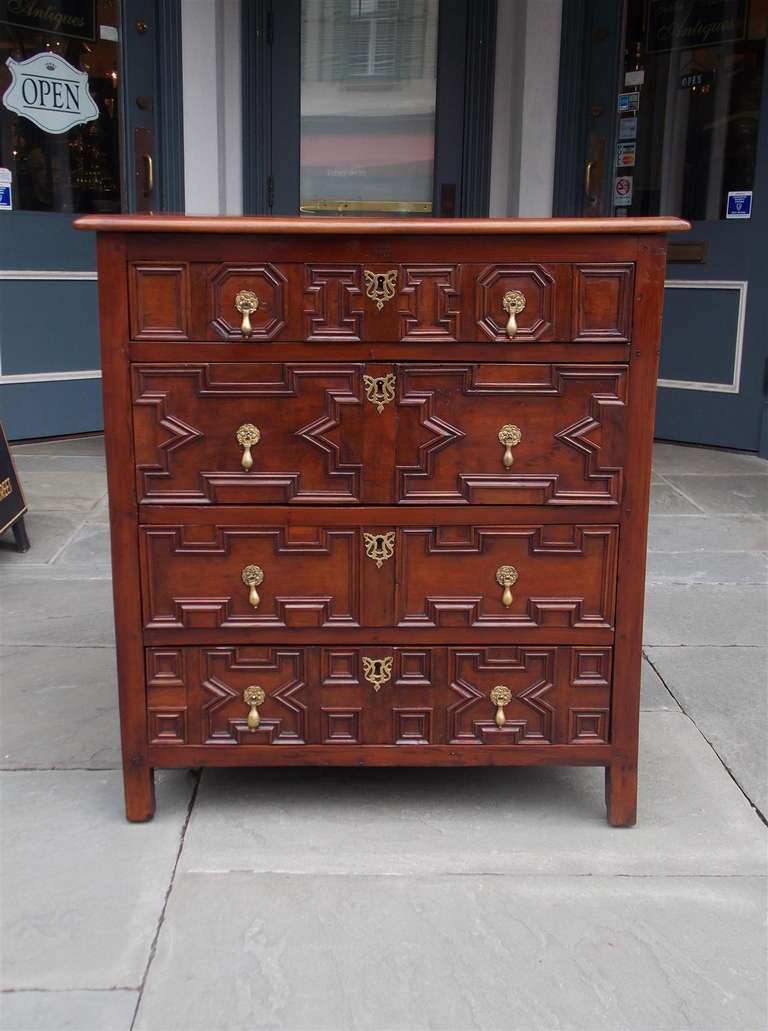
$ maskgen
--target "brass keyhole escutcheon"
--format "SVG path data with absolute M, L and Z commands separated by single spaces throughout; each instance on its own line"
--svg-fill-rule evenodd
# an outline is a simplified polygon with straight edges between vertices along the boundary
M 259 428 L 252 424 L 247 423 L 240 426 L 237 431 L 236 436 L 237 441 L 244 450 L 241 460 L 241 466 L 247 473 L 253 467 L 253 458 L 250 449 L 260 441 L 261 435 Z
M 251 338 L 253 331 L 250 316 L 257 311 L 260 303 L 258 297 L 253 291 L 247 290 L 242 290 L 237 293 L 235 297 L 235 306 L 237 310 L 242 315 L 241 328 L 241 333 L 244 338 Z
M 256 684 L 245 688 L 243 695 L 243 699 L 246 705 L 250 706 L 247 718 L 247 724 L 249 731 L 253 732 L 259 727 L 261 719 L 258 711 L 258 707 L 263 705 L 266 696 L 264 690 Z
M 395 397 L 396 378 L 394 373 L 390 373 L 383 376 L 376 377 L 368 375 L 362 376 L 367 399 L 375 405 L 380 415 L 384 410 L 384 406 L 392 402 Z
M 502 604 L 508 608 L 513 604 L 513 597 L 511 589 L 518 580 L 518 573 L 514 566 L 508 565 L 503 565 L 497 568 L 496 577 L 497 583 L 503 588 L 502 597 Z
M 513 424 L 507 424 L 502 426 L 498 433 L 498 440 L 505 448 L 502 460 L 504 466 L 507 470 L 512 467 L 514 460 L 512 452 L 512 448 L 517 446 L 522 439 L 522 432 L 519 427 Z
M 382 685 L 388 682 L 392 676 L 393 657 L 375 658 L 363 656 L 362 661 L 364 678 L 373 685 L 375 691 L 378 692 Z
M 241 575 L 242 581 L 249 589 L 249 603 L 255 609 L 259 607 L 260 602 L 260 598 L 256 588 L 261 585 L 264 579 L 264 574 L 262 569 L 257 565 L 249 565 L 243 568 Z
M 502 306 L 504 310 L 508 315 L 508 320 L 505 327 L 508 338 L 511 340 L 516 337 L 518 330 L 516 315 L 523 311 L 527 302 L 524 294 L 518 290 L 505 292 L 502 301 Z
M 364 269 L 364 278 L 366 290 L 366 296 L 376 302 L 377 309 L 381 312 L 385 302 L 391 300 L 395 295 L 397 279 L 397 269 L 384 272 L 374 272 Z
M 506 718 L 504 708 L 511 702 L 512 696 L 511 690 L 506 685 L 497 685 L 491 691 L 489 696 L 490 700 L 496 707 L 495 723 L 500 729 L 506 724 Z
M 376 563 L 378 569 L 380 569 L 385 561 L 391 558 L 394 552 L 395 542 L 395 531 L 390 531 L 383 533 L 376 533 L 364 532 L 363 536 L 366 554 L 371 559 Z

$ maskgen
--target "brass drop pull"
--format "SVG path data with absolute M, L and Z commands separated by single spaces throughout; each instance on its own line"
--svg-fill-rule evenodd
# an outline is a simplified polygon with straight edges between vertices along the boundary
M 505 292 L 502 301 L 502 307 L 509 317 L 505 327 L 508 338 L 511 340 L 516 337 L 518 330 L 516 315 L 523 311 L 526 306 L 526 299 L 524 294 L 518 290 Z
M 507 470 L 512 467 L 514 460 L 512 453 L 512 448 L 518 445 L 522 438 L 522 433 L 519 427 L 513 424 L 507 424 L 502 426 L 498 433 L 498 440 L 505 448 L 502 460 L 504 466 Z
M 258 309 L 260 301 L 254 292 L 247 290 L 242 290 L 237 293 L 235 297 L 235 306 L 238 312 L 242 314 L 241 331 L 243 338 L 249 338 L 252 336 L 253 330 L 250 317 Z
M 243 583 L 249 588 L 249 603 L 255 609 L 259 607 L 260 601 L 260 597 L 256 588 L 261 585 L 264 579 L 264 574 L 262 569 L 257 565 L 249 565 L 243 568 L 241 575 Z
M 261 434 L 259 428 L 252 424 L 248 423 L 240 426 L 237 431 L 236 436 L 237 441 L 244 450 L 241 460 L 241 466 L 247 473 L 253 467 L 253 460 L 251 452 L 251 448 L 257 444 L 260 440 Z
M 247 718 L 247 724 L 249 731 L 253 732 L 259 727 L 261 719 L 257 708 L 265 702 L 265 692 L 261 687 L 254 685 L 245 688 L 243 695 L 243 699 L 246 705 L 250 706 Z
M 506 724 L 506 718 L 504 708 L 511 702 L 512 696 L 511 690 L 506 685 L 497 685 L 491 691 L 489 696 L 490 700 L 496 707 L 495 723 L 500 729 Z
M 518 573 L 514 566 L 508 565 L 503 565 L 497 568 L 496 577 L 497 583 L 503 588 L 502 599 L 502 604 L 508 608 L 513 604 L 513 597 L 511 589 L 518 580 Z

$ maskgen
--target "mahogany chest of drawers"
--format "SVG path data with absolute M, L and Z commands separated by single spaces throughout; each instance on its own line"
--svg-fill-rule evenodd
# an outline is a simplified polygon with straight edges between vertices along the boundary
M 423 221 L 87 216 L 76 225 L 97 231 L 106 436 L 126 807 L 130 821 L 153 816 L 153 768 L 237 765 L 586 765 L 605 767 L 608 819 L 614 826 L 634 823 L 645 550 L 653 416 L 667 232 L 688 227 L 676 219 Z

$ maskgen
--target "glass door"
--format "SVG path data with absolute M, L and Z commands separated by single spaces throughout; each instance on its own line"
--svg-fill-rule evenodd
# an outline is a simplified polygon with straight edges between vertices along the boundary
M 496 10 L 495 0 L 254 0 L 243 8 L 243 51 L 246 67 L 243 132 L 254 148 L 244 165 L 245 209 L 251 213 L 291 215 L 478 216 L 488 213 Z
M 300 212 L 307 214 L 351 214 L 430 215 L 433 207 L 438 33 L 438 0 L 343 0 L 301 0 L 301 73 Z
M 763 251 L 768 232 L 768 77 L 765 70 L 768 0 L 627 0 L 624 7 L 623 60 L 613 90 L 589 96 L 586 118 L 583 213 L 628 216 L 676 215 L 692 221 L 692 232 L 670 241 L 662 340 L 656 433 L 659 438 L 757 451 L 768 446 L 763 418 L 768 350 L 768 279 Z M 590 83 L 601 81 L 598 63 L 594 56 L 584 74 Z

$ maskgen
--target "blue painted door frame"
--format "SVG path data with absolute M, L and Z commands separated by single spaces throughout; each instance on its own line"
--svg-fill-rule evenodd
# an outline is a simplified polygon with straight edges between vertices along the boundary
M 95 431 L 103 428 L 98 335 L 95 246 L 94 235 L 76 232 L 71 226 L 77 213 L 16 211 L 0 213 L 0 414 L 10 440 L 29 439 Z M 183 189 L 181 156 L 180 0 L 123 0 L 121 7 L 119 59 L 121 146 L 122 211 L 138 210 L 144 200 L 136 158 L 136 130 L 148 132 L 156 171 L 155 188 L 143 205 L 154 210 L 182 210 Z

